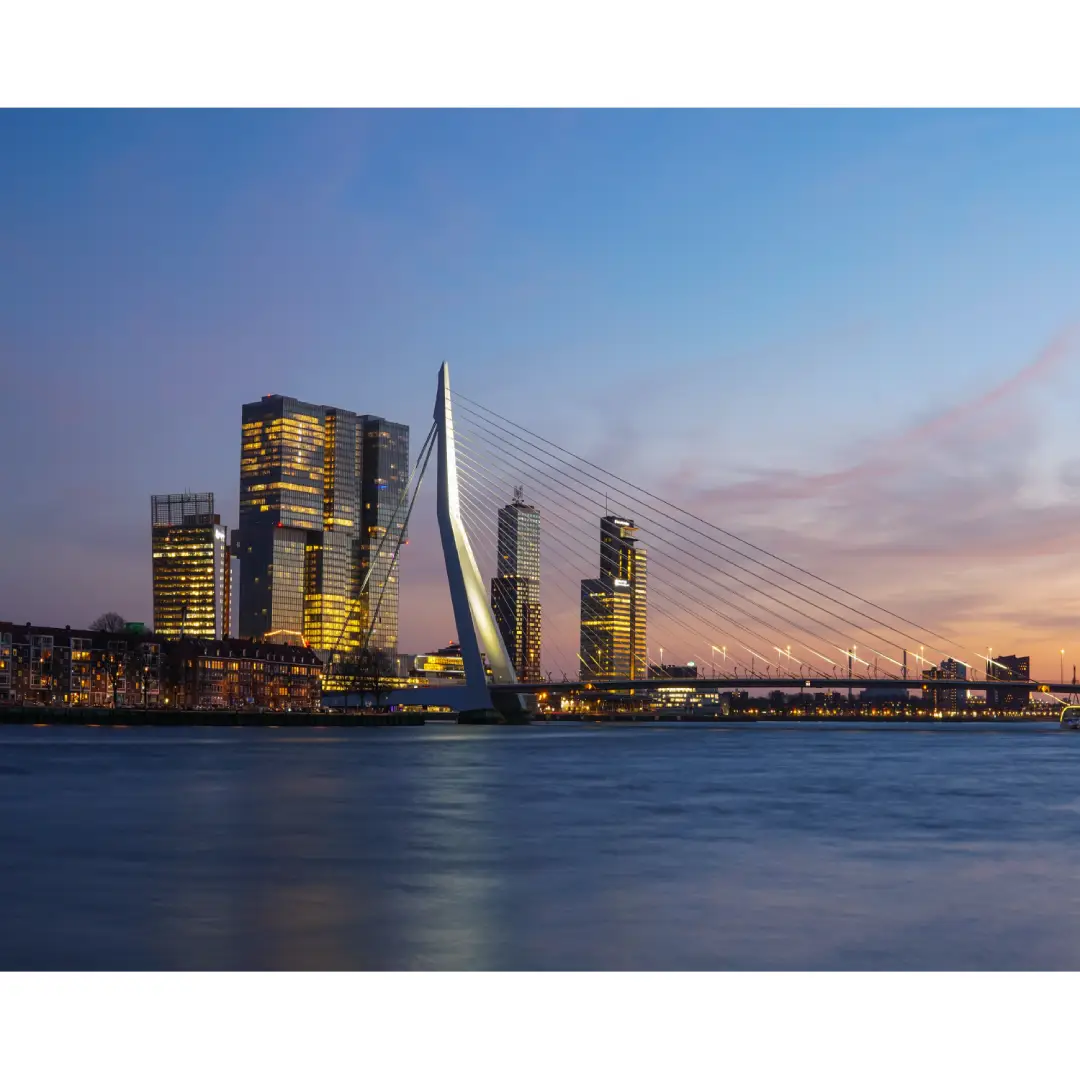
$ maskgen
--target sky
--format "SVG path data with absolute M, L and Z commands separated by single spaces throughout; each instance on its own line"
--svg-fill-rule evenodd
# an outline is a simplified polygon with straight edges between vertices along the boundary
M 455 388 L 682 506 L 916 620 L 1003 652 L 1030 653 L 1043 678 L 1080 659 L 1080 453 L 1072 440 L 1080 361 L 1080 129 L 1070 111 L 14 111 L 0 112 L 0 501 L 0 619 L 78 626 L 109 609 L 151 623 L 149 495 L 212 490 L 227 525 L 237 524 L 240 405 L 272 392 L 408 422 L 416 449 L 430 425 L 438 366 L 449 361 Z M 421 652 L 455 636 L 430 502 L 421 502 L 402 561 L 401 649 Z

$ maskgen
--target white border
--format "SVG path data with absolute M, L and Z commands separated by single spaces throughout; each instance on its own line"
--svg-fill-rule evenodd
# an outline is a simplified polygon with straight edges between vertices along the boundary
M 464 975 L 386 974 L 230 974 L 7 976 L 0 979 L 0 1014 L 4 1018 L 0 1068 L 20 1080 L 44 1076 L 172 1079 L 198 1077 L 466 1076 L 472 1078 L 768 1076 L 888 1078 L 1069 1075 L 1076 1041 L 1061 1014 L 1077 976 L 1003 975 Z
M 530 5 L 481 0 L 374 3 L 313 1 L 298 6 L 217 0 L 152 5 L 132 0 L 42 0 L 6 6 L 3 19 L 4 60 L 0 68 L 0 103 L 5 105 L 184 106 L 565 106 L 626 105 L 818 106 L 1055 105 L 1080 103 L 1080 81 L 1075 78 L 1074 16 L 1069 5 L 1033 0 L 1020 8 L 954 0 L 867 3 L 863 0 L 769 0 L 650 4 L 557 0 Z

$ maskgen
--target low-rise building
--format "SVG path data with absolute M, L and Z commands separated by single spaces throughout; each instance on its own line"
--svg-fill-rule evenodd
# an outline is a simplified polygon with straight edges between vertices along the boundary
M 427 653 L 415 654 L 409 676 L 413 685 L 463 684 L 465 680 L 464 664 L 460 644 L 451 641 L 446 647 Z M 486 673 L 489 679 L 492 673 L 485 654 L 481 654 Z
M 57 627 L 0 622 L 0 704 L 34 703 L 59 706 L 155 706 L 161 698 L 162 639 L 133 630 L 111 631 L 72 630 L 71 626 Z
M 313 650 L 305 646 L 259 643 L 244 639 L 227 639 L 219 641 L 186 639 L 169 645 L 166 662 L 166 683 L 170 705 L 185 708 L 259 709 L 305 711 L 320 707 L 322 662 Z
M 258 643 L 240 639 L 209 640 L 188 638 L 173 640 L 139 631 L 134 623 L 122 631 L 95 631 L 0 622 L 0 704 L 36 704 L 52 706 L 129 707 L 220 707 L 306 710 L 320 706 L 322 664 L 311 649 L 299 646 Z

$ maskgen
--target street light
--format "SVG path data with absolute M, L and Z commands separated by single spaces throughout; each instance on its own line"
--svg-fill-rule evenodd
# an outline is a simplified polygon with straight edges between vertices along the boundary
M 1063 683 L 1064 682 L 1063 671 L 1063 663 L 1064 651 L 1063 647 L 1060 651 L 1060 682 Z
M 726 667 L 727 663 L 726 654 L 726 645 L 721 647 L 717 647 L 714 645 L 709 645 L 712 651 L 711 656 L 715 654 L 716 650 L 722 652 L 723 660 L 724 674 L 727 675 Z M 715 677 L 715 665 L 714 667 L 714 679 Z

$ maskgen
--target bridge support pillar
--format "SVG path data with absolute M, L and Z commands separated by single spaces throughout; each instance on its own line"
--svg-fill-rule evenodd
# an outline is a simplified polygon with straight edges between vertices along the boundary
M 535 697 L 498 689 L 516 683 L 517 678 L 494 618 L 460 513 L 457 467 L 448 365 L 444 363 L 440 370 L 434 417 L 438 436 L 438 467 L 437 514 L 454 615 L 464 666 L 466 690 L 459 712 L 459 723 L 525 722 L 536 710 Z M 492 686 L 488 684 L 483 655 L 492 672 Z

